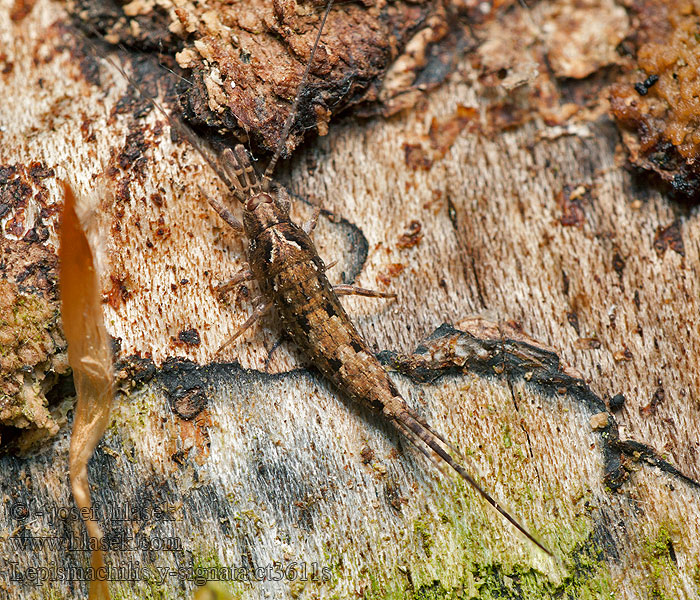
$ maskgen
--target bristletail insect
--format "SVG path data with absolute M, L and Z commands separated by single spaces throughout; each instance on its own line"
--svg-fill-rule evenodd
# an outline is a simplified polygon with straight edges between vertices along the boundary
M 260 180 L 244 147 L 239 145 L 222 153 L 222 169 L 204 152 L 193 133 L 144 92 L 120 66 L 108 59 L 136 89 L 144 97 L 149 100 L 174 128 L 181 132 L 228 186 L 231 193 L 241 204 L 243 219 L 239 222 L 225 203 L 215 198 L 207 198 L 210 204 L 227 224 L 248 238 L 247 255 L 249 267 L 221 286 L 220 290 L 229 290 L 246 281 L 256 279 L 264 300 L 256 305 L 251 316 L 219 351 L 231 343 L 270 309 L 275 308 L 287 335 L 342 394 L 386 419 L 426 457 L 435 463 L 435 455 L 477 491 L 479 495 L 534 544 L 550 556 L 551 552 L 513 516 L 485 491 L 455 457 L 460 454 L 408 406 L 340 303 L 339 296 L 351 294 L 378 297 L 390 297 L 394 295 L 347 285 L 331 286 L 325 274 L 327 268 L 317 251 L 310 236 L 319 214 L 301 228 L 290 219 L 288 198 L 282 188 L 273 189 L 270 178 L 295 118 L 300 95 L 306 82 L 325 22 L 333 4 L 330 0 L 327 5 L 297 94 L 274 155 Z

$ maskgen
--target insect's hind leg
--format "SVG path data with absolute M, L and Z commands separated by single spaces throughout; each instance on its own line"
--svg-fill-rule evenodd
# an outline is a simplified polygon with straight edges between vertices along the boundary
M 431 462 L 438 471 L 443 472 L 443 464 L 438 461 L 436 457 L 423 446 L 419 437 L 405 425 L 399 421 L 393 421 L 394 424 L 398 431 L 402 433 L 415 449 L 419 451 L 423 455 Z
M 320 216 L 321 210 L 320 206 L 315 206 L 314 211 L 311 218 L 302 225 L 302 229 L 309 235 L 311 234 L 317 225 L 319 216 Z
M 409 415 L 448 448 L 460 459 L 464 461 L 464 457 L 457 447 L 452 444 L 439 433 L 432 429 L 426 420 L 413 411 L 410 407 L 406 406 L 405 409 Z
M 385 292 L 363 288 L 361 287 L 348 284 L 342 284 L 332 287 L 337 296 L 347 295 L 356 295 L 368 297 L 391 298 L 396 298 L 396 293 L 392 292 Z

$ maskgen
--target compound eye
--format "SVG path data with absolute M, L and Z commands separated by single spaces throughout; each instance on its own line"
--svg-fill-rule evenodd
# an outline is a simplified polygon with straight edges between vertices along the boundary
M 265 193 L 260 193 L 251 197 L 248 201 L 246 205 L 246 210 L 253 212 L 261 204 L 270 203 L 274 202 L 271 196 Z

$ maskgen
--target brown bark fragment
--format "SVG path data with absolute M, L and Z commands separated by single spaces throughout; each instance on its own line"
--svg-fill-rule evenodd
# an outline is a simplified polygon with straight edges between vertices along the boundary
M 442 159 L 460 134 L 469 126 L 469 131 L 477 131 L 479 122 L 479 110 L 473 107 L 466 107 L 458 104 L 455 113 L 444 119 L 440 120 L 433 118 L 428 132 L 431 147 L 434 151 L 434 160 L 438 160 Z
M 585 214 L 582 204 L 587 194 L 586 186 L 566 186 L 560 193 L 559 198 L 562 214 L 559 219 L 560 223 L 564 226 L 569 226 L 582 227 L 585 222 Z
M 700 172 L 698 168 L 700 153 L 700 135 L 698 131 L 700 76 L 697 47 L 700 18 L 697 4 L 683 0 L 646 0 L 632 2 L 631 9 L 635 29 L 628 42 L 635 60 L 620 83 L 611 89 L 611 110 L 624 132 L 623 138 L 633 164 L 655 173 L 664 181 L 668 182 L 679 196 L 694 202 L 700 198 Z
M 60 321 L 57 293 L 57 258 L 52 242 L 55 238 L 55 228 L 59 207 L 48 183 L 54 176 L 53 170 L 38 162 L 0 166 L 0 221 L 3 225 L 0 235 L 0 423 L 8 440 L 17 436 L 17 429 L 51 435 L 58 432 L 58 424 L 48 411 L 47 395 L 68 367 Z
M 420 222 L 416 220 L 414 220 L 409 223 L 407 232 L 401 235 L 397 243 L 397 247 L 404 249 L 413 247 L 417 245 L 421 242 L 423 235 L 421 232 L 422 226 Z
M 649 403 L 640 409 L 640 413 L 645 417 L 649 417 L 656 413 L 657 407 L 664 401 L 666 394 L 663 386 L 659 385 L 656 389 Z
M 602 67 L 619 62 L 620 57 L 616 49 L 627 33 L 629 22 L 625 9 L 612 0 L 591 0 L 584 2 L 576 0 L 566 0 L 552 3 L 552 8 L 546 16 L 546 26 L 544 30 L 550 65 L 557 77 L 581 79 L 590 75 Z
M 122 9 L 115 4 L 80 0 L 74 10 L 79 22 L 90 32 L 97 31 L 111 42 L 170 55 L 188 75 L 180 81 L 179 94 L 185 118 L 193 124 L 229 130 L 244 141 L 250 137 L 255 146 L 271 151 L 275 149 L 308 60 L 324 8 L 325 2 L 275 2 L 264 0 L 241 4 L 222 1 L 207 2 L 206 6 L 184 1 L 168 11 L 157 4 L 132 2 Z M 290 136 L 285 145 L 283 157 L 293 150 L 309 128 L 324 134 L 331 116 L 351 106 L 375 101 L 378 97 L 383 75 L 418 30 L 429 32 L 420 50 L 412 46 L 407 52 L 425 56 L 426 49 L 444 36 L 444 16 L 429 18 L 442 4 L 436 0 L 387 2 L 383 0 L 375 0 L 362 3 L 339 3 L 330 14 Z M 412 85 L 421 69 L 430 66 L 426 60 L 416 60 L 406 67 L 409 81 L 385 92 L 387 100 L 405 92 L 405 85 Z M 442 26 L 438 34 L 433 30 L 438 24 Z
M 10 17 L 12 21 L 16 23 L 20 22 L 28 16 L 31 12 L 34 7 L 36 0 L 14 0 L 13 6 L 10 11 Z
M 420 144 L 413 144 L 405 143 L 403 146 L 405 164 L 412 169 L 418 169 L 429 170 L 433 163 L 432 159 L 428 155 Z
M 658 226 L 654 238 L 654 247 L 659 255 L 663 255 L 666 250 L 670 249 L 677 253 L 681 256 L 685 256 L 684 244 L 682 236 L 680 221 L 677 220 L 666 226 Z

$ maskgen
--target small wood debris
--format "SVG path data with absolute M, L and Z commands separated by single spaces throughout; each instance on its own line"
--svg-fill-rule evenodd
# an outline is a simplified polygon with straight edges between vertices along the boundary
M 594 430 L 600 430 L 604 429 L 608 426 L 609 422 L 608 413 L 602 412 L 591 416 L 590 421 L 591 428 Z

